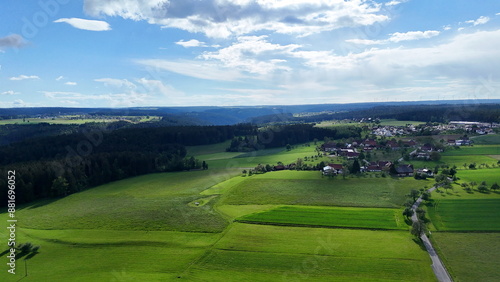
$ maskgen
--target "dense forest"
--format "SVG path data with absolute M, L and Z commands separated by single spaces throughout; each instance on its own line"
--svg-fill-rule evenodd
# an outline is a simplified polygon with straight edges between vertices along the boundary
M 0 170 L 5 176 L 7 170 L 16 170 L 18 176 L 18 193 L 17 203 L 26 203 L 40 198 L 65 196 L 91 187 L 128 177 L 155 172 L 178 171 L 193 169 L 208 169 L 208 164 L 191 157 L 187 158 L 185 146 L 202 145 L 222 142 L 236 136 L 257 134 L 257 127 L 243 124 L 232 126 L 187 126 L 143 128 L 109 128 L 103 124 L 99 127 L 80 127 L 77 133 L 32 138 L 19 142 L 0 147 Z M 6 204 L 7 186 L 4 180 L 0 180 L 0 185 L 2 197 L 2 205 Z

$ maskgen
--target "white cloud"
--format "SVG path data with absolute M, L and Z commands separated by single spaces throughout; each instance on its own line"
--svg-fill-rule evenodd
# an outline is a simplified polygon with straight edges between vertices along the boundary
M 56 23 L 66 23 L 78 29 L 93 31 L 105 31 L 112 30 L 110 26 L 107 22 L 103 21 L 94 20 L 90 20 L 78 18 L 63 18 L 53 21 Z
M 175 89 L 175 88 L 170 85 L 165 85 L 162 81 L 158 80 L 154 80 L 143 78 L 137 80 L 137 82 L 143 86 L 147 91 L 147 93 L 160 95 L 166 97 L 179 97 L 184 96 L 184 93 Z
M 445 25 L 447 26 L 443 26 L 443 30 L 447 31 L 452 29 L 450 25 Z
M 494 15 L 499 16 L 500 16 L 500 13 L 497 13 Z
M 64 76 L 60 76 L 58 77 L 54 80 L 59 81 L 65 78 L 64 77 Z
M 125 107 L 141 105 L 145 105 L 144 103 L 149 99 L 149 95 L 141 93 L 132 92 L 130 93 L 116 93 L 106 94 L 92 95 L 75 92 L 44 91 L 40 91 L 42 92 L 46 98 L 50 99 L 67 104 L 74 104 L 72 105 L 80 104 L 83 102 L 89 103 L 99 102 L 100 106 L 103 103 L 108 103 L 109 106 L 116 107 Z
M 325 31 L 329 31 L 345 27 L 368 26 L 375 23 L 387 21 L 389 17 L 381 13 L 381 5 L 371 1 L 359 0 L 346 1 L 336 0 L 311 1 L 307 0 L 283 1 L 249 0 L 232 1 L 228 0 L 209 0 L 205 1 L 193 0 L 144 0 L 140 1 L 128 0 L 111 0 L 107 1 L 93 0 L 85 0 L 84 7 L 87 14 L 94 16 L 116 16 L 137 21 L 145 20 L 152 24 L 156 24 L 166 28 L 176 28 L 195 33 L 200 32 L 209 37 L 224 38 L 248 34 L 264 30 L 285 34 L 304 36 Z
M 133 83 L 129 81 L 126 79 L 105 78 L 104 78 L 99 78 L 101 79 L 95 79 L 94 81 L 103 83 L 107 86 L 109 86 L 117 88 L 122 88 L 135 89 L 137 86 Z
M 16 77 L 13 77 L 9 78 L 10 80 L 17 81 L 25 80 L 32 79 L 30 80 L 41 79 L 38 76 L 34 75 L 26 76 L 28 75 L 20 75 Z
M 8 90 L 10 91 L 1 92 L 0 95 L 17 95 L 20 93 L 18 92 L 14 92 L 16 91 Z
M 360 39 L 349 39 L 345 42 L 356 44 L 363 45 L 375 45 L 386 44 L 387 42 L 387 40 L 378 40 Z
M 16 99 L 13 103 L 13 107 L 23 107 L 27 106 L 27 103 L 21 99 Z
M 427 31 L 412 31 L 404 33 L 400 33 L 398 32 L 391 34 L 391 36 L 388 40 L 392 42 L 396 42 L 412 40 L 426 39 L 437 36 L 441 33 L 438 31 L 433 30 L 429 30 Z
M 244 78 L 244 76 L 233 70 L 225 68 L 220 65 L 211 63 L 197 61 L 185 60 L 172 61 L 157 59 L 146 59 L 142 60 L 136 60 L 136 63 L 147 67 L 150 72 L 168 71 L 191 77 L 209 80 L 226 81 L 237 81 Z
M 487 24 L 485 23 L 489 22 L 490 18 L 485 16 L 482 16 L 475 20 L 472 20 L 466 21 L 466 23 L 473 24 L 473 26 L 481 25 L 482 24 Z
M 439 35 L 441 32 L 433 30 L 429 30 L 427 31 L 411 31 L 403 33 L 398 32 L 391 34 L 389 38 L 384 40 L 380 40 L 358 39 L 349 39 L 345 42 L 356 44 L 363 45 L 378 45 L 390 43 L 397 43 L 403 41 L 410 41 L 415 40 L 426 39 L 434 37 Z
M 66 85 L 73 86 L 78 85 L 76 84 L 78 83 L 69 81 L 64 84 Z
M 251 73 L 258 74 L 267 74 L 278 69 L 283 70 L 291 70 L 281 64 L 287 61 L 280 55 L 289 53 L 302 46 L 296 44 L 284 45 L 275 44 L 271 43 L 266 40 L 267 36 L 243 36 L 238 38 L 238 42 L 226 48 L 213 52 L 204 52 L 201 57 L 207 60 L 217 60 L 223 63 L 225 67 L 237 69 Z
M 27 44 L 23 37 L 17 34 L 12 34 L 5 37 L 0 38 L 0 51 L 10 48 L 19 48 L 23 47 Z
M 195 39 L 192 39 L 188 41 L 179 40 L 181 41 L 175 42 L 175 44 L 180 45 L 186 48 L 193 47 L 207 47 L 207 45 L 203 42 L 199 41 Z
M 403 3 L 407 2 L 407 0 L 403 0 L 397 1 L 398 0 L 394 0 L 387 2 L 383 5 L 388 6 L 395 6 L 400 4 Z

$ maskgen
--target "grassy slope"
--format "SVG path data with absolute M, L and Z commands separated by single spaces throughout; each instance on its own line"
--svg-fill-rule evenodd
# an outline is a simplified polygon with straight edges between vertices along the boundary
M 311 226 L 340 227 L 366 228 L 371 229 L 398 229 L 407 230 L 408 228 L 405 223 L 400 209 L 364 208 L 312 207 L 310 206 L 283 206 L 271 210 L 244 216 L 236 219 L 241 222 L 254 223 L 298 226 L 302 225 Z
M 229 193 L 223 195 L 222 203 L 232 205 L 273 204 L 345 206 L 388 207 L 399 207 L 405 202 L 405 196 L 411 188 L 420 189 L 432 181 L 417 181 L 411 178 L 398 179 L 386 178 L 354 178 L 342 179 L 341 177 L 336 179 L 322 178 L 319 172 L 295 172 L 295 177 L 290 176 L 293 172 L 282 171 L 284 172 L 273 172 L 262 175 L 257 175 L 250 177 L 234 186 Z
M 155 231 L 148 232 L 144 231 L 81 230 L 40 230 L 18 229 L 17 234 L 19 242 L 24 242 L 28 241 L 41 246 L 39 253 L 28 261 L 29 276 L 22 281 L 160 281 L 173 280 L 181 270 L 185 268 L 194 260 L 203 254 L 207 248 L 219 238 L 220 234 L 195 233 L 191 232 Z M 17 275 L 7 274 L 7 266 L 3 263 L 0 269 L 0 281 L 17 281 L 24 276 L 24 260 L 18 260 Z
M 316 281 L 354 281 L 435 281 L 432 271 L 428 266 L 430 262 L 427 253 L 418 246 L 407 232 L 328 229 L 316 228 L 284 227 L 244 224 L 235 223 L 228 233 L 214 247 L 205 257 L 184 274 L 182 278 L 192 281 L 201 279 L 207 281 L 241 281 L 252 277 L 252 281 L 269 281 L 310 279 Z
M 493 144 L 500 145 L 500 135 L 498 134 L 488 134 L 490 135 L 486 135 L 474 137 L 470 138 L 474 141 L 474 143 L 478 145 L 482 145 Z
M 20 225 L 27 228 L 50 229 L 92 229 L 137 230 L 167 230 L 190 231 L 219 232 L 225 228 L 227 222 L 213 210 L 213 204 L 210 203 L 202 207 L 194 208 L 187 204 L 199 198 L 203 198 L 198 193 L 214 184 L 235 175 L 230 172 L 223 170 L 209 170 L 205 171 L 153 174 L 137 177 L 111 183 L 75 194 L 46 205 L 35 204 L 19 211 L 17 215 L 20 219 Z

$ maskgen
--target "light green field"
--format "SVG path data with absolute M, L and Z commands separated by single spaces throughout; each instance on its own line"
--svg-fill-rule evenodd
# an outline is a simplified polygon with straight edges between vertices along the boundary
M 473 146 L 463 146 L 459 148 L 461 149 L 451 149 L 446 151 L 441 154 L 444 156 L 456 156 L 477 155 L 500 155 L 500 145 L 477 145 Z
M 425 124 L 425 122 L 415 121 L 401 121 L 393 119 L 383 119 L 382 121 L 381 119 L 380 125 L 385 126 L 406 126 L 407 124 L 418 125 Z
M 220 168 L 252 168 L 260 164 L 264 164 L 277 165 L 278 162 L 283 162 L 284 164 L 288 164 L 296 162 L 298 158 L 303 158 L 317 155 L 316 148 L 311 142 L 311 146 L 305 146 L 299 145 L 290 151 L 288 151 L 284 148 L 275 148 L 260 150 L 243 154 L 241 153 L 223 153 L 226 155 L 215 155 L 219 159 L 215 159 L 213 154 L 203 155 L 198 155 L 197 158 L 201 160 L 209 159 L 213 159 L 213 160 L 209 162 L 209 167 Z M 322 161 L 328 162 L 332 162 L 332 159 L 327 157 L 321 157 L 312 161 L 304 161 L 304 164 L 316 165 Z M 220 157 L 221 156 L 225 156 L 226 158 Z
M 488 155 L 454 155 L 452 156 L 442 156 L 441 161 L 417 161 L 413 160 L 406 162 L 412 164 L 413 164 L 415 168 L 422 168 L 424 167 L 433 168 L 437 165 L 442 165 L 446 164 L 451 167 L 455 166 L 459 169 L 464 169 L 463 164 L 467 164 L 468 165 L 472 163 L 476 163 L 478 165 L 483 163 L 487 164 L 491 166 L 496 165 L 498 160 Z
M 474 141 L 474 144 L 481 145 L 487 145 L 489 144 L 494 145 L 492 144 L 500 145 L 500 135 L 498 134 L 490 134 L 486 135 L 474 137 L 473 137 L 470 139 Z
M 315 281 L 436 281 L 429 266 L 430 260 L 428 256 L 412 239 L 408 232 L 400 231 L 380 231 L 287 227 L 283 227 L 235 223 L 224 237 L 205 256 L 182 275 L 182 279 L 210 281 L 245 281 L 251 277 L 251 281 L 299 281 L 304 279 Z
M 436 201 L 435 201 L 433 206 L 428 208 L 429 215 L 434 226 L 438 231 L 500 231 L 500 199 L 441 199 Z
M 235 171 L 215 170 L 204 171 L 152 174 L 115 182 L 74 194 L 46 205 L 42 203 L 34 204 L 17 212 L 22 227 L 36 229 L 95 229 L 118 230 L 166 230 L 189 231 L 220 232 L 226 227 L 227 223 L 213 208 L 214 200 L 203 206 L 194 208 L 188 205 L 190 202 L 207 197 L 199 195 L 200 192 L 217 183 L 234 176 Z
M 500 269 L 498 266 L 498 256 L 500 252 L 500 233 L 470 233 L 432 232 L 433 244 L 450 273 L 454 281 L 498 281 L 500 276 Z
M 404 222 L 401 209 L 366 208 L 346 208 L 330 207 L 292 206 L 283 206 L 270 210 L 252 214 L 235 219 L 240 222 L 261 224 L 265 224 L 289 226 L 305 226 L 328 227 L 345 227 L 375 229 L 400 229 L 407 230 L 408 228 Z
M 177 232 L 167 231 L 125 231 L 103 230 L 43 230 L 17 229 L 17 236 L 18 242 L 30 242 L 41 247 L 39 253 L 27 261 L 28 276 L 21 281 L 167 281 L 174 280 L 180 270 L 187 268 L 192 261 L 203 255 L 207 248 L 213 244 L 220 238 L 220 234 L 214 233 Z M 6 272 L 8 268 L 4 262 L 0 269 L 0 281 L 19 281 L 25 274 L 24 260 L 20 258 L 17 262 L 16 276 Z M 0 233 L 3 238 L 7 238 L 3 227 Z M 2 260 L 7 260 L 2 254 Z M 0 251 L 4 251 L 3 246 Z
M 300 205 L 350 206 L 355 207 L 380 207 L 399 208 L 406 200 L 405 196 L 412 189 L 419 189 L 432 184 L 432 180 L 418 181 L 411 178 L 396 179 L 390 178 L 352 178 L 344 179 L 340 177 L 335 179 L 321 178 L 321 173 L 313 171 L 303 172 L 279 171 L 249 177 L 245 180 L 238 183 L 227 193 L 222 196 L 222 203 L 232 205 L 270 204 Z
M 500 168 L 489 168 L 491 169 L 483 168 L 485 169 L 481 169 L 469 170 L 471 169 L 463 170 L 459 171 L 457 175 L 460 179 L 459 183 L 460 182 L 465 182 L 476 181 L 479 185 L 482 181 L 486 181 L 489 188 L 493 183 L 497 182 L 500 186 Z

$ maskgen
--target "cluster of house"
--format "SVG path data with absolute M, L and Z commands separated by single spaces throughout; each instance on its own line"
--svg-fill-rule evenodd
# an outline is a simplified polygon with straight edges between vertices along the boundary
M 351 143 L 344 144 L 338 143 L 326 143 L 321 146 L 322 151 L 332 154 L 335 154 L 341 156 L 345 156 L 349 159 L 358 158 L 359 154 L 358 150 L 369 151 L 376 149 L 386 148 L 387 147 L 393 150 L 397 150 L 403 147 L 414 147 L 418 144 L 414 140 L 404 141 L 399 142 L 393 141 L 389 141 L 386 145 L 382 145 L 373 139 L 367 139 L 365 140 L 356 140 Z
M 378 126 L 372 130 L 372 134 L 373 134 L 377 136 L 389 137 L 405 135 L 410 134 L 417 131 L 415 127 L 416 126 L 410 125 L 406 126 Z
M 377 162 L 366 162 L 365 166 L 361 166 L 361 172 L 380 172 L 384 171 L 389 173 L 392 162 L 388 161 L 381 161 Z M 395 170 L 398 176 L 402 177 L 413 176 L 415 172 L 413 165 L 409 164 L 401 164 L 394 167 Z M 344 169 L 345 169 L 342 164 L 329 164 L 324 167 L 322 171 L 323 175 L 331 175 L 342 174 Z M 433 175 L 431 170 L 425 169 L 421 169 L 416 172 L 420 173 L 424 173 L 431 178 Z

